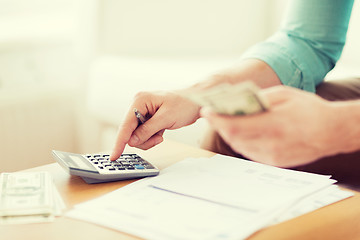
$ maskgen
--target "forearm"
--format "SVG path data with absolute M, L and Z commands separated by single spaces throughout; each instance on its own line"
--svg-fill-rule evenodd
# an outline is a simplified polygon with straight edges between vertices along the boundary
M 271 67 L 263 61 L 256 59 L 246 59 L 232 67 L 224 70 L 213 75 L 204 81 L 198 83 L 190 87 L 192 89 L 203 89 L 211 87 L 220 84 L 227 83 L 231 84 L 235 84 L 239 83 L 243 81 L 250 80 L 257 84 L 260 88 L 265 88 L 281 84 L 281 83 L 278 77 Z

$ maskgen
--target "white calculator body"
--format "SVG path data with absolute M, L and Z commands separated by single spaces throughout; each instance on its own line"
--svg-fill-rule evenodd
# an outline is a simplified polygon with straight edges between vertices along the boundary
M 86 183 L 97 183 L 114 181 L 144 177 L 151 176 L 159 175 L 159 169 L 152 164 L 136 154 L 122 154 L 120 158 L 114 161 L 109 161 L 109 154 L 78 154 L 52 150 L 52 153 L 56 161 L 71 174 L 79 176 L 83 178 Z

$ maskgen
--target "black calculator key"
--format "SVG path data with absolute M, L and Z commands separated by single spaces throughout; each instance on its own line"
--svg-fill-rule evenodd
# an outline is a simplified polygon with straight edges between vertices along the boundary
M 132 167 L 126 167 L 127 170 L 135 170 L 135 168 L 131 166 Z

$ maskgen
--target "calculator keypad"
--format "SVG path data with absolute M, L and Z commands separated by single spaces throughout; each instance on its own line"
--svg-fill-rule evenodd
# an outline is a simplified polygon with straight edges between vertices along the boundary
M 121 157 L 114 161 L 110 161 L 109 157 L 111 157 L 109 155 L 105 154 L 98 154 L 92 155 L 88 154 L 90 155 L 85 155 L 85 159 L 86 158 L 97 168 L 99 172 L 106 173 L 106 172 L 127 171 L 146 171 L 146 169 L 155 169 L 155 167 L 145 160 L 136 154 L 122 154 Z

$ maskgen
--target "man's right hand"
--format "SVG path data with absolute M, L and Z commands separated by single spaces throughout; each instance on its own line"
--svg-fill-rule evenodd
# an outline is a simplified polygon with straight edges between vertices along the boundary
M 199 117 L 200 107 L 194 103 L 174 92 L 157 92 L 153 93 L 147 92 L 141 92 L 136 95 L 133 103 L 125 118 L 124 122 L 120 125 L 115 145 L 112 153 L 110 159 L 113 160 L 117 159 L 122 153 L 126 145 L 146 150 L 162 142 L 163 138 L 162 135 L 166 129 L 177 129 L 194 123 Z M 135 115 L 133 109 L 135 108 L 148 119 L 144 124 L 138 126 L 138 120 Z

